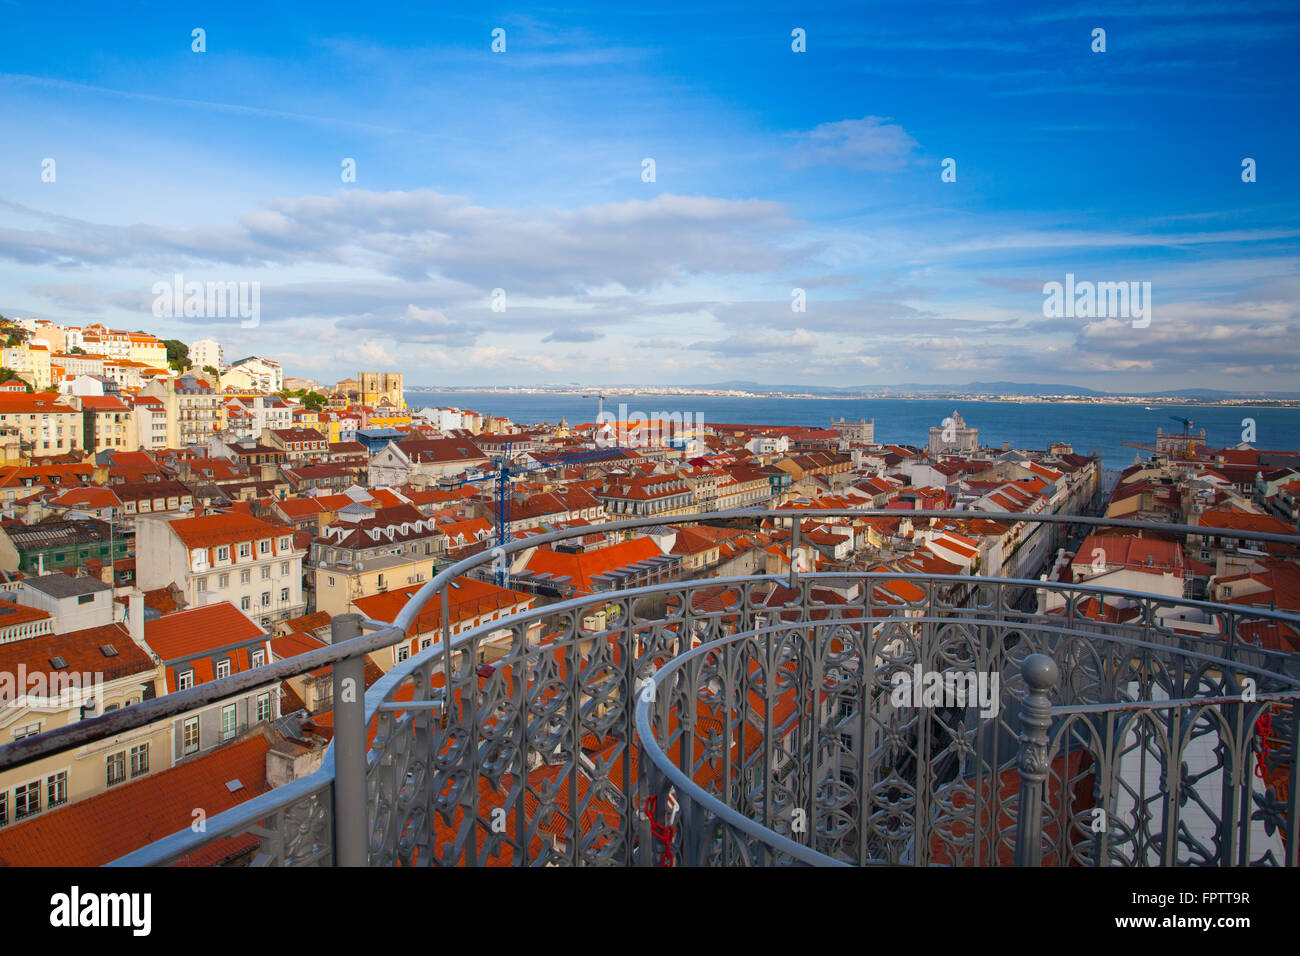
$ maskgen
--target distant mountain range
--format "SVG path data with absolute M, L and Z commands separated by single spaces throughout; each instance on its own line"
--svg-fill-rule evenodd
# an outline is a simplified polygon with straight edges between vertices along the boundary
M 1178 389 L 1147 392 L 1104 391 L 1080 386 L 1055 383 L 974 382 L 963 384 L 930 384 L 908 383 L 888 386 L 870 385 L 835 387 L 808 385 L 767 385 L 746 381 L 729 381 L 690 387 L 717 390 L 740 390 L 761 393 L 840 394 L 897 394 L 951 396 L 996 394 L 1018 396 L 1073 395 L 1092 397 L 1129 396 L 1147 398 L 1175 398 L 1211 400 L 1246 399 L 1250 398 L 1291 400 L 1300 398 L 1300 392 L 1243 392 L 1201 388 Z

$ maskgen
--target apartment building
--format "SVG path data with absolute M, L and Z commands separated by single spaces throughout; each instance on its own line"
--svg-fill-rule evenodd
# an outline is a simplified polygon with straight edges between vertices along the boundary
M 3 366 L 12 370 L 29 383 L 38 391 L 48 388 L 51 384 L 51 350 L 42 342 L 30 342 L 13 347 L 5 347 L 2 352 Z
M 188 355 L 193 367 L 202 371 L 205 367 L 216 368 L 219 373 L 224 364 L 224 351 L 216 339 L 204 338 L 188 345 Z
M 446 551 L 448 539 L 432 517 L 427 517 L 414 506 L 407 504 L 374 510 L 356 504 L 342 510 L 338 522 L 327 527 L 312 544 L 311 565 L 313 584 L 314 610 L 334 614 L 346 613 L 349 606 L 356 599 L 410 584 L 418 584 L 431 578 L 435 571 L 437 558 Z
M 103 377 L 106 359 L 104 356 L 88 354 L 74 354 L 60 351 L 56 351 L 51 354 L 51 363 L 59 365 L 64 371 L 65 379 L 70 379 L 82 376 Z
M 325 436 L 313 428 L 297 428 L 275 429 L 267 428 L 262 431 L 262 441 L 269 446 L 282 449 L 287 460 L 296 461 L 324 456 L 328 448 L 328 442 Z
M 0 645 L 0 675 L 21 675 L 23 688 L 11 687 L 0 710 L 0 741 L 7 743 L 55 729 L 153 698 L 162 690 L 162 671 L 146 648 L 133 641 L 126 625 L 118 623 Z M 164 721 L 87 743 L 0 773 L 0 829 L 170 767 L 169 729 Z
M 166 448 L 168 436 L 166 404 L 159 398 L 146 395 L 136 395 L 127 399 L 132 407 L 135 420 L 135 433 L 137 437 L 137 447 L 147 451 Z
M 447 613 L 453 635 L 532 608 L 537 600 L 534 596 L 468 577 L 459 577 L 447 589 Z M 370 658 L 385 672 L 412 656 L 430 648 L 442 635 L 442 595 L 435 594 L 420 612 L 408 630 L 408 640 L 373 653 Z M 391 622 L 421 585 L 415 584 L 381 594 L 360 598 L 353 602 L 352 610 L 377 621 Z M 492 659 L 491 641 L 508 637 L 508 630 L 490 632 L 480 648 L 480 662 Z M 541 621 L 534 623 L 528 637 L 534 642 L 540 634 Z
M 594 496 L 602 502 L 606 512 L 613 520 L 636 517 L 687 515 L 698 513 L 699 509 L 692 487 L 684 480 L 675 475 L 656 475 L 644 477 L 611 479 Z
M 72 399 L 73 404 L 80 408 L 83 418 L 83 448 L 94 453 L 107 450 L 116 451 L 133 451 L 140 447 L 137 419 L 133 407 L 117 396 L 80 396 Z
M 8 393 L 0 395 L 0 429 L 13 428 L 18 435 L 21 449 L 31 458 L 40 458 L 80 451 L 83 447 L 84 430 L 81 412 L 50 393 Z
M 174 612 L 144 623 L 144 642 L 160 659 L 167 694 L 262 667 L 270 660 L 270 638 L 261 627 L 227 600 Z M 278 681 L 273 681 L 178 716 L 170 722 L 171 760 L 178 764 L 232 742 L 257 724 L 279 718 Z
M 113 586 L 97 577 L 59 573 L 50 573 L 21 579 L 12 588 L 13 600 L 27 608 L 38 610 L 50 616 L 52 633 L 63 634 L 113 624 L 118 616 L 117 606 L 113 602 Z M 0 616 L 0 624 L 4 624 L 4 618 Z
M 165 408 L 167 428 L 166 447 L 173 448 L 204 442 L 219 430 L 218 408 L 220 399 L 216 391 L 206 380 L 187 373 L 175 379 L 156 379 L 144 387 L 143 395 L 161 400 Z
M 305 610 L 302 589 L 304 551 L 294 547 L 292 530 L 240 513 L 221 513 L 181 519 L 141 516 L 136 521 L 137 581 L 144 591 L 175 584 L 181 590 L 188 606 L 196 607 L 229 602 L 268 631 L 274 623 L 300 615 Z
M 126 529 L 116 528 L 112 523 L 89 518 L 75 520 L 47 518 L 35 524 L 12 523 L 0 530 L 0 537 L 6 538 L 14 550 L 13 557 L 17 567 L 4 567 L 5 571 L 18 570 L 27 574 L 76 568 L 91 560 L 109 563 L 128 559 L 132 553 L 132 537 Z M 7 564 L 9 560 L 0 560 L 0 566 Z
M 222 373 L 222 386 L 229 384 L 237 388 L 246 387 L 269 393 L 280 392 L 283 388 L 283 371 L 279 362 L 255 356 L 249 356 L 232 362 L 228 370 Z

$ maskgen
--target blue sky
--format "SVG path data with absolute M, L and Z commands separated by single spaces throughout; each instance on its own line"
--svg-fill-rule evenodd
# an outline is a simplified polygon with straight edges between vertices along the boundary
M 820 6 L 492 7 L 460 13 L 359 4 L 135 4 L 126 15 L 100 5 L 0 2 L 0 313 L 144 329 L 189 340 L 214 336 L 233 354 L 277 356 L 291 373 L 329 382 L 362 368 L 399 368 L 412 383 L 692 384 L 725 381 L 859 385 L 1020 380 L 1144 391 L 1170 387 L 1300 390 L 1300 203 L 1295 174 L 1299 16 L 1293 3 L 978 4 L 958 3 Z M 261 282 L 261 323 L 253 330 L 219 318 L 157 320 L 151 287 L 179 272 L 189 281 Z M 1151 282 L 1152 322 L 1043 316 L 1044 282 Z M 1257 182 L 1241 182 L 1242 158 L 1257 161 Z M 343 159 L 356 160 L 356 183 L 340 181 Z M 940 181 L 943 159 L 956 159 L 956 182 Z M 206 30 L 206 53 L 191 51 L 193 28 Z M 1091 51 L 1093 29 L 1106 29 L 1106 52 Z M 791 51 L 793 28 L 806 31 L 806 52 Z M 506 52 L 490 51 L 495 28 L 505 30 Z M 44 159 L 56 160 L 55 182 L 41 181 Z M 505 312 L 491 310 L 493 289 L 505 289 Z M 792 289 L 804 289 L 806 310 L 792 311 Z M 643 159 L 655 160 L 655 182 L 642 181 Z

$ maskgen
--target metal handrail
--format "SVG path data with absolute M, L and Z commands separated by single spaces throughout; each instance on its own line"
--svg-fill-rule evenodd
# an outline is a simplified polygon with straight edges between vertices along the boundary
M 705 808 L 726 824 L 745 833 L 768 846 L 774 852 L 812 866 L 842 866 L 847 864 L 790 839 L 742 814 L 703 788 L 671 760 L 658 741 L 652 725 L 651 708 L 670 698 L 658 692 L 679 670 L 728 646 L 799 630 L 879 625 L 882 620 L 873 616 L 778 623 L 730 635 L 684 651 L 660 668 L 636 697 L 635 720 L 642 754 L 676 787 L 679 796 Z M 1035 631 L 1062 637 L 1106 641 L 1129 648 L 1177 654 L 1184 658 L 1210 664 L 1223 662 L 1221 657 L 1180 648 L 1172 648 L 1099 632 L 1035 622 Z M 1051 716 L 1081 713 L 1102 713 L 1116 710 L 1159 709 L 1192 702 L 1180 699 L 1154 702 L 1113 701 L 1086 705 L 1058 705 L 1051 708 Z M 1245 664 L 1234 664 L 1234 670 L 1264 679 L 1284 679 L 1294 686 L 1288 691 L 1258 694 L 1255 699 L 1261 701 L 1293 701 L 1300 697 L 1300 677 L 1290 677 Z M 1021 622 L 972 616 L 968 622 L 987 627 L 1015 629 L 1025 626 Z M 906 619 L 909 625 L 944 624 L 949 618 L 924 616 Z M 1210 704 L 1242 698 L 1196 698 L 1197 703 Z
M 0 747 L 0 769 L 25 763 L 38 757 L 186 712 L 243 691 L 329 666 L 336 666 L 400 642 L 434 593 L 448 593 L 448 584 L 466 572 L 506 555 L 593 532 L 614 532 L 660 525 L 744 520 L 801 522 L 821 518 L 890 518 L 971 520 L 980 519 L 1006 524 L 1022 522 L 1132 528 L 1162 532 L 1279 542 L 1300 546 L 1300 536 L 1076 515 L 957 511 L 901 511 L 889 509 L 750 509 L 672 517 L 654 516 L 567 529 L 526 538 L 467 557 L 442 570 L 414 594 L 391 623 L 366 619 L 360 623 L 373 632 L 283 661 L 175 693 Z M 698 587 L 725 587 L 764 581 L 786 584 L 790 576 L 751 575 L 672 582 L 575 598 L 482 624 L 451 638 L 444 601 L 444 639 L 390 671 L 364 696 L 364 719 L 368 726 L 389 692 L 418 667 L 440 655 L 450 669 L 451 651 L 504 626 L 601 602 Z M 1300 615 L 1249 607 L 1171 597 L 1084 584 L 966 575 L 936 575 L 923 573 L 834 571 L 798 573 L 798 580 L 834 580 L 930 581 L 970 585 L 997 585 L 1109 595 L 1205 611 L 1208 615 L 1242 616 L 1300 626 Z M 151 853 L 145 847 L 129 859 L 174 857 L 174 846 L 206 844 L 220 826 L 237 829 L 256 814 L 272 811 L 333 782 L 335 771 L 334 743 L 329 744 L 322 767 L 309 776 L 248 801 L 210 820 L 208 832 L 187 841 L 184 832 L 159 842 L 167 845 Z
M 391 646 L 401 640 L 430 599 L 463 573 L 507 555 L 546 544 L 592 533 L 593 526 L 603 533 L 662 525 L 667 519 L 677 524 L 756 519 L 806 519 L 822 517 L 866 518 L 871 517 L 971 520 L 982 519 L 1003 523 L 1031 521 L 1065 525 L 1082 524 L 1097 527 L 1119 527 L 1166 532 L 1264 540 L 1300 546 L 1300 536 L 1077 515 L 958 511 L 901 511 L 893 509 L 767 509 L 755 508 L 666 518 L 658 516 L 565 529 L 523 539 L 472 555 L 443 569 L 412 595 L 392 623 L 363 618 L 361 626 L 377 632 L 181 691 L 0 746 L 0 770 L 182 713 L 272 681 L 279 681 Z M 1252 616 L 1294 625 L 1300 623 L 1300 615 L 1250 608 Z M 959 575 L 946 577 L 963 582 L 1007 580 L 1022 586 L 1039 588 L 1050 582 Z M 1241 613 L 1243 606 L 1169 599 L 1181 605 Z M 1097 593 L 1165 599 L 1161 596 L 1113 589 L 1093 588 Z M 891 579 L 936 578 L 940 575 L 881 574 Z M 847 576 L 845 572 L 815 572 L 831 578 Z M 1068 587 L 1086 589 L 1090 586 L 1079 584 Z M 816 576 L 805 571 L 800 578 Z M 709 579 L 720 585 L 724 579 Z

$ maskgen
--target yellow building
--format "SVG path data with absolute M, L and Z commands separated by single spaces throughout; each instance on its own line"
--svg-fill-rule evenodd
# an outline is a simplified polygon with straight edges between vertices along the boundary
M 60 398 L 49 393 L 20 393 L 0 394 L 0 430 L 13 429 L 17 431 L 23 451 L 27 457 L 40 458 L 81 450 L 83 446 L 83 417 L 81 411 L 62 402 Z
M 44 342 L 36 342 L 3 349 L 3 365 L 17 373 L 38 391 L 48 388 L 51 384 L 51 352 Z
M 162 669 L 121 623 L 0 644 L 0 695 L 9 705 L 0 709 L 0 740 L 6 744 L 149 699 L 164 692 Z M 172 767 L 169 722 L 161 721 L 66 750 L 0 773 L 0 825 L 10 825 L 103 792 L 111 787 Z M 102 649 L 110 645 L 117 652 L 110 657 Z
M 388 428 L 409 427 L 412 422 L 412 417 L 408 414 L 395 414 L 373 415 L 368 416 L 369 428 Z
M 130 333 L 128 359 L 158 369 L 168 369 L 166 348 L 165 344 L 154 336 L 140 333 Z

